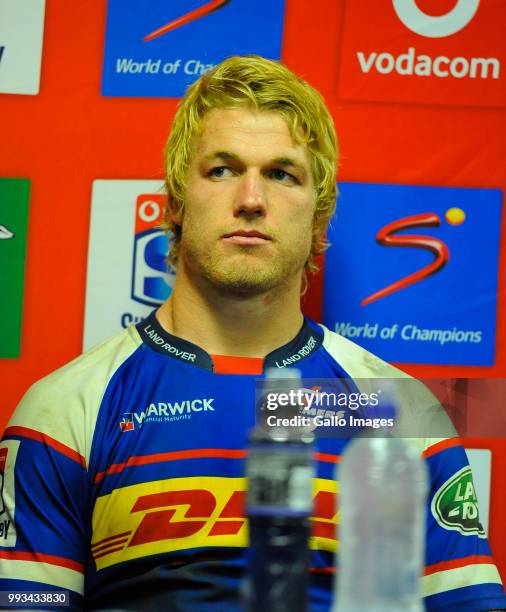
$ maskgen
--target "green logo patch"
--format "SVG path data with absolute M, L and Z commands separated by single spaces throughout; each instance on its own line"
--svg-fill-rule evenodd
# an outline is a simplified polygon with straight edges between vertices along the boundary
M 0 351 L 0 358 L 11 358 L 18 357 L 20 353 L 25 264 L 26 242 L 30 184 L 29 179 L 20 179 L 0 178 Z
M 444 483 L 435 494 L 431 504 L 431 511 L 439 525 L 445 529 L 457 531 L 463 535 L 477 535 L 481 537 L 486 537 L 483 527 L 479 520 L 479 513 L 475 489 L 472 478 L 471 468 L 467 466 L 459 471 Z

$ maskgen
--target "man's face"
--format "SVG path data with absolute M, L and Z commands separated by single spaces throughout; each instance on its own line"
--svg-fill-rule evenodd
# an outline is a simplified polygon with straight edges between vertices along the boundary
M 275 113 L 254 111 L 246 109 L 215 109 L 205 117 L 202 134 L 195 140 L 192 160 L 189 167 L 184 217 L 175 221 L 182 224 L 180 256 L 189 275 L 201 277 L 217 289 L 236 294 L 260 294 L 287 283 L 300 282 L 301 272 L 311 250 L 315 196 L 310 157 L 306 146 L 293 142 L 284 118 Z

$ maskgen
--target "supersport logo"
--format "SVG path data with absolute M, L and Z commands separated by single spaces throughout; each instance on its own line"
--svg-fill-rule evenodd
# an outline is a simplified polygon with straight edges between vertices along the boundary
M 441 217 L 435 213 L 422 213 L 402 218 L 387 224 L 376 233 L 376 241 L 383 246 L 419 248 L 432 252 L 435 256 L 434 261 L 420 269 L 390 284 L 366 297 L 360 302 L 360 306 L 365 306 L 424 279 L 441 270 L 448 262 L 450 258 L 450 252 L 445 243 L 434 237 L 417 234 L 406 234 L 398 236 L 392 234 L 405 229 L 419 227 L 437 227 L 441 225 Z M 445 215 L 446 220 L 452 225 L 460 225 L 465 219 L 465 212 L 458 208 L 450 208 Z
M 147 42 L 163 35 L 177 28 L 187 24 L 221 8 L 222 8 L 231 1 L 229 0 L 211 0 L 211 1 L 177 18 L 155 30 L 144 37 L 144 42 Z

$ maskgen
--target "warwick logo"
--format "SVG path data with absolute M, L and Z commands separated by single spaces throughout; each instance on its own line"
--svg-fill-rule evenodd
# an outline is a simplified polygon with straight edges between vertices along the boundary
M 206 412 L 214 412 L 213 402 L 215 398 L 197 398 L 199 399 L 184 400 L 177 402 L 164 402 L 150 403 L 144 410 L 131 413 L 133 419 L 133 423 L 137 423 L 141 427 L 148 423 L 159 423 L 190 419 L 195 413 Z

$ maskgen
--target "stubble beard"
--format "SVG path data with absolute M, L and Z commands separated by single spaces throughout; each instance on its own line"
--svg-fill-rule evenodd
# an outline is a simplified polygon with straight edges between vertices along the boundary
M 310 243 L 308 242 L 307 248 L 294 248 L 286 249 L 271 256 L 260 251 L 263 247 L 232 247 L 232 249 L 225 249 L 217 245 L 215 249 L 206 249 L 203 241 L 196 237 L 182 235 L 180 257 L 184 259 L 185 266 L 191 276 L 202 279 L 208 285 L 221 294 L 227 294 L 239 297 L 246 297 L 264 294 L 285 285 L 296 275 L 300 277 L 305 263 L 309 255 Z

